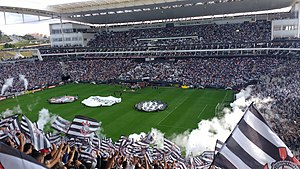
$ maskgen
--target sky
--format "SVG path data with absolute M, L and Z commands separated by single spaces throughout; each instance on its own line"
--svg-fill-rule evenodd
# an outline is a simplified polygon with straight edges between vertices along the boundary
M 20 35 L 24 35 L 28 33 L 40 33 L 48 35 L 50 34 L 49 29 L 49 23 L 57 23 L 60 21 L 56 19 L 50 20 L 43 20 L 49 18 L 45 18 L 41 17 L 42 18 L 40 19 L 45 21 L 37 22 L 38 18 L 37 16 L 25 15 L 24 18 L 25 22 L 29 22 L 27 23 L 22 23 L 22 16 L 19 14 L 6 13 L 7 23 L 6 21 L 6 25 L 4 21 L 4 16 L 3 12 L 0 12 L 0 30 L 6 34 L 10 35 L 15 34 Z M 0 5 L 3 6 L 10 6 L 27 8 L 42 9 L 47 9 L 47 6 L 51 5 L 67 3 L 84 1 L 88 1 L 86 0 L 0 0 Z

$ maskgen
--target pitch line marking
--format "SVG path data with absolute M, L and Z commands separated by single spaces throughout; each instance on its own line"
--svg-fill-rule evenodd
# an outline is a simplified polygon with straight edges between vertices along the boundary
M 177 109 L 179 106 L 180 105 L 186 100 L 189 98 L 187 97 L 183 99 L 182 100 L 179 105 L 178 103 L 173 110 L 168 113 L 166 117 L 165 116 L 162 120 L 161 119 L 159 123 L 157 123 L 157 125 L 161 125 L 159 124 L 166 119 L 172 112 L 173 114 L 173 111 Z M 166 111 L 168 111 L 167 109 Z
M 200 117 L 208 105 L 206 104 L 204 108 L 202 110 L 198 116 L 198 119 Z

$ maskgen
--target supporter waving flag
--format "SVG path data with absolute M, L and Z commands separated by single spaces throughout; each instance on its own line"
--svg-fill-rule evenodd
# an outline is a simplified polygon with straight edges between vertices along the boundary
M 13 115 L 5 118 L 2 118 L 0 121 L 0 128 L 4 128 L 9 126 L 12 121 L 14 121 L 14 119 L 15 119 L 19 116 L 17 115 Z
M 51 145 L 49 141 L 41 130 L 36 127 L 25 115 L 22 115 L 21 128 L 22 129 L 24 134 L 31 140 L 31 142 L 35 148 L 36 149 L 38 150 L 47 148 L 51 147 Z
M 0 135 L 0 140 L 2 140 L 7 137 L 8 137 L 18 145 L 19 145 L 18 133 L 20 133 L 20 131 L 18 119 L 18 115 L 14 115 L 3 119 L 0 121 L 0 125 L 2 129 Z
M 63 133 L 67 133 L 68 130 L 70 126 L 71 122 L 62 118 L 63 117 L 57 116 L 55 120 L 51 125 L 52 128 L 58 131 Z
M 119 149 L 123 148 L 127 143 L 128 142 L 128 138 L 124 136 L 121 136 L 118 141 L 115 142 L 115 147 Z
M 89 142 L 90 140 L 90 143 L 91 147 L 95 149 L 99 149 L 100 147 L 101 142 L 98 136 L 94 133 L 91 135 Z
M 163 148 L 165 152 L 167 158 L 181 158 L 181 151 L 180 149 L 176 144 L 165 138 L 164 139 L 164 148 Z
M 3 169 L 46 169 L 46 167 L 39 163 L 35 159 L 28 155 L 3 143 L 1 141 L 0 143 L 0 168 Z
M 69 136 L 80 137 L 90 137 L 92 133 L 96 131 L 100 126 L 98 121 L 94 119 L 84 116 L 82 116 L 78 115 L 77 117 L 76 115 L 72 122 L 67 133 Z
M 81 158 L 85 159 L 86 160 L 92 160 L 96 158 L 93 156 L 93 150 L 91 146 L 87 145 L 84 145 L 80 147 L 80 152 L 79 150 Z
M 222 147 L 217 154 L 214 160 L 214 165 L 218 167 L 230 169 L 242 168 L 242 169 L 265 168 L 263 169 L 280 168 L 298 168 L 299 162 L 293 155 L 289 148 L 285 144 L 276 134 L 267 123 L 266 121 L 257 109 L 256 109 L 252 103 L 248 108 L 246 112 Z
M 4 140 L 7 136 L 7 133 L 6 135 L 5 130 L 0 130 L 0 141 Z
M 62 138 L 63 137 L 59 134 L 48 133 L 47 135 L 46 133 L 46 136 L 51 144 L 57 144 L 61 142 Z
M 20 135 L 20 129 L 19 125 L 20 127 L 17 115 L 16 117 L 14 117 L 13 121 L 11 121 L 7 128 L 7 135 L 18 145 L 20 144 L 18 136 L 19 133 Z
M 111 138 L 103 138 L 102 137 L 101 142 L 100 150 L 107 152 L 108 152 L 113 149 L 115 149 L 115 146 L 114 146 L 112 141 Z

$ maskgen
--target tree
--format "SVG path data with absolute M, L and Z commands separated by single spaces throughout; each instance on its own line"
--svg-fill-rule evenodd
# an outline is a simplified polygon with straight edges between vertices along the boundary
M 32 35 L 28 34 L 27 34 L 22 37 L 23 39 L 31 41 L 31 40 L 35 40 L 35 39 Z
M 6 48 L 14 48 L 16 46 L 14 44 L 6 43 L 5 43 L 3 47 Z

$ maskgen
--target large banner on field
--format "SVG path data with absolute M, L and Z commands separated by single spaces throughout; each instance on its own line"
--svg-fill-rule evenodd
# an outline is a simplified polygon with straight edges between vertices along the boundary
M 121 98 L 117 98 L 112 96 L 105 97 L 97 96 L 91 96 L 88 98 L 83 100 L 81 103 L 89 107 L 93 107 L 106 106 L 111 106 L 117 103 L 120 103 L 121 102 Z

